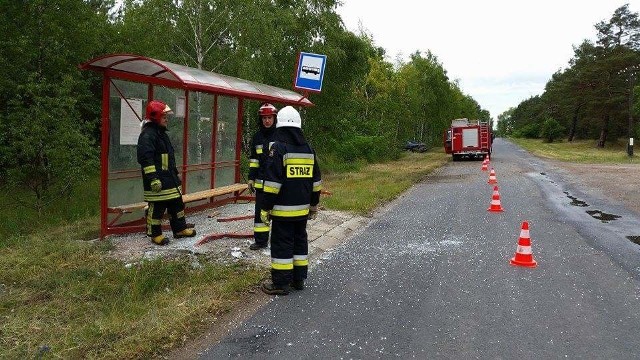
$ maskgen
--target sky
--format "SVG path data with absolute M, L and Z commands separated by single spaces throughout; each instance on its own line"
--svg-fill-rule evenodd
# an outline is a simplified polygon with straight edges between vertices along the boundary
M 421 0 L 372 1 L 368 0 L 343 0 L 337 11 L 341 16 L 347 29 L 358 34 L 361 27 L 372 36 L 375 44 L 385 49 L 390 62 L 394 62 L 398 57 L 406 60 L 411 53 L 430 50 L 442 64 L 451 80 L 458 80 L 463 92 L 476 100 L 483 109 L 489 110 L 493 119 L 508 109 L 533 96 L 542 94 L 545 85 L 554 72 L 567 67 L 573 55 L 573 46 L 582 43 L 586 39 L 597 40 L 595 23 L 609 20 L 616 9 L 628 3 L 631 12 L 640 12 L 640 0 Z

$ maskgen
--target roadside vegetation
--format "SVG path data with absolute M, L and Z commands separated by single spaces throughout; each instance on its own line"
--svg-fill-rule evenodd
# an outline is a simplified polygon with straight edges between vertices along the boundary
M 613 149 L 618 148 L 620 139 L 625 145 L 630 137 L 637 139 L 640 135 L 640 89 L 638 80 L 640 65 L 640 18 L 638 13 L 630 11 L 628 3 L 615 10 L 608 20 L 603 20 L 594 25 L 596 41 L 588 40 L 573 46 L 573 55 L 568 61 L 567 65 L 559 70 L 548 80 L 542 93 L 525 100 L 498 116 L 497 129 L 498 136 L 505 136 L 532 139 L 544 139 L 546 143 L 554 143 L 559 140 L 569 140 L 566 150 L 576 149 L 582 146 L 582 141 L 574 142 L 579 139 L 588 142 L 584 149 L 597 160 L 603 152 L 592 151 L 591 146 L 606 149 L 610 143 Z
M 260 280 L 268 275 L 268 269 L 255 267 L 244 263 L 222 264 L 207 261 L 205 256 L 186 256 L 169 259 L 157 259 L 128 264 L 109 257 L 110 241 L 89 241 L 96 238 L 99 227 L 98 217 L 91 208 L 97 204 L 98 187 L 94 180 L 84 196 L 71 198 L 65 204 L 65 209 L 75 209 L 76 217 L 68 218 L 52 212 L 48 221 L 34 221 L 34 227 L 29 227 L 23 214 L 3 205 L 0 215 L 14 226 L 6 228 L 0 247 L 0 358 L 32 358 L 40 356 L 55 358 L 149 358 L 179 346 L 208 327 L 215 326 L 218 317 L 243 301 L 249 292 L 256 291 Z M 427 174 L 447 161 L 447 156 L 439 149 L 425 153 L 402 153 L 396 161 L 358 166 L 356 170 L 347 172 L 325 171 L 324 187 L 334 195 L 322 198 L 322 205 L 329 209 L 348 210 L 362 214 L 370 213 L 375 207 L 396 197 Z
M 637 156 L 629 157 L 626 151 L 626 142 L 623 140 L 609 142 L 605 148 L 596 147 L 596 140 L 575 140 L 571 142 L 566 141 L 549 143 L 541 139 L 510 138 L 510 140 L 532 153 L 540 157 L 558 160 L 567 162 L 582 163 L 605 164 L 614 164 L 637 163 Z

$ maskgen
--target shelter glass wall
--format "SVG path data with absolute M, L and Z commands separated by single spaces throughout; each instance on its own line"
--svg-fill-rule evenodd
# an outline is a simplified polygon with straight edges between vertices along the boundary
M 108 206 L 111 207 L 143 201 L 143 192 L 140 169 L 137 159 L 136 140 L 140 130 L 139 124 L 144 114 L 142 110 L 146 107 L 148 90 L 148 85 L 134 82 L 112 79 L 110 86 L 109 111 L 109 119 L 110 125 L 109 140 L 110 144 L 109 148 L 108 197 Z M 125 214 L 119 221 L 124 221 L 139 218 L 141 214 Z
M 237 123 L 239 107 L 239 99 L 226 96 L 218 96 L 218 107 L 217 136 L 215 149 L 216 153 L 215 183 L 216 187 L 228 185 L 235 183 L 236 146 L 237 138 Z
M 212 157 L 212 138 L 214 118 L 214 95 L 198 92 L 189 92 L 189 99 L 188 147 L 188 163 L 189 167 L 187 171 L 186 184 L 186 190 L 188 193 L 210 189 L 213 164 L 211 163 Z
M 178 107 L 178 99 L 184 100 L 185 96 L 185 92 L 183 90 L 167 88 L 160 86 L 154 86 L 153 91 L 153 98 L 165 102 L 174 112 L 174 114 L 168 116 L 167 133 L 174 148 L 176 165 L 180 172 L 183 162 L 183 141 L 185 116 L 184 111 L 180 111 L 185 108 L 183 101 Z

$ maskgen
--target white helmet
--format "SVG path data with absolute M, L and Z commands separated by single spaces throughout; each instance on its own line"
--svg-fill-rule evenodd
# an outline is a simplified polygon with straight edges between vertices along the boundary
M 276 128 L 285 127 L 290 127 L 301 128 L 301 118 L 299 113 L 296 109 L 291 106 L 287 106 L 278 111 L 277 115 L 277 119 Z

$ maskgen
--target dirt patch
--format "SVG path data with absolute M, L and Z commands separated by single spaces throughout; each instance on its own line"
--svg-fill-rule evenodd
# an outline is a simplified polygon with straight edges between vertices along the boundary
M 164 233 L 171 241 L 167 246 L 160 246 L 153 244 L 145 234 L 138 233 L 113 236 L 109 238 L 114 248 L 109 252 L 109 256 L 123 262 L 126 267 L 132 266 L 141 261 L 158 258 L 171 258 L 181 256 L 194 256 L 194 261 L 198 261 L 196 255 L 204 255 L 208 262 L 225 263 L 242 261 L 267 267 L 270 265 L 270 252 L 269 248 L 254 251 L 249 249 L 249 245 L 253 242 L 252 236 L 254 203 L 239 203 L 226 205 L 218 208 L 194 214 L 187 215 L 187 221 L 194 224 L 198 235 L 193 238 L 172 239 L 170 230 Z M 308 222 L 307 229 L 311 256 L 327 249 L 328 244 L 335 244 L 346 238 L 355 230 L 368 222 L 368 218 L 344 212 L 326 210 L 321 208 L 316 219 Z M 231 234 L 231 236 L 217 237 L 221 234 Z
M 564 170 L 570 175 L 567 180 L 571 183 L 579 185 L 584 188 L 599 195 L 604 198 L 612 199 L 625 205 L 626 207 L 640 215 L 640 164 L 579 164 L 550 161 L 555 166 Z

